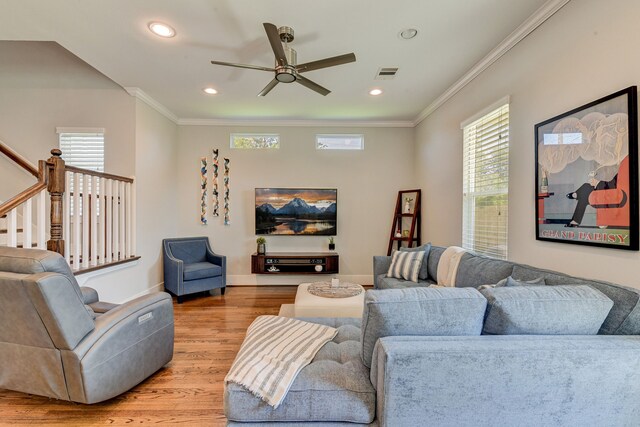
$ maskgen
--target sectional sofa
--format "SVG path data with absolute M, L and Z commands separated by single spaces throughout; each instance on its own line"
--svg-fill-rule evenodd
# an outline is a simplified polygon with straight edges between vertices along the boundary
M 609 283 L 578 278 L 551 271 L 467 253 L 461 258 L 454 288 L 426 288 L 437 276 L 438 261 L 445 248 L 432 247 L 427 258 L 428 276 L 418 284 L 386 277 L 391 257 L 374 257 L 375 289 L 366 292 L 363 319 L 306 319 L 336 327 L 338 331 L 336 338 L 321 349 L 313 361 L 300 372 L 282 405 L 275 410 L 235 383 L 225 387 L 225 411 L 229 424 L 235 426 L 267 425 L 282 426 L 314 425 L 333 426 L 373 425 L 386 426 L 486 426 L 503 425 L 536 426 L 640 426 L 640 290 Z M 557 305 L 540 313 L 530 313 L 532 325 L 553 330 L 556 323 L 587 324 L 592 332 L 564 334 L 489 334 L 511 323 L 530 319 L 519 314 L 545 306 L 547 300 L 516 297 L 523 294 L 542 295 L 556 290 L 561 297 Z M 496 288 L 474 289 L 481 285 L 493 284 L 509 277 L 521 281 L 543 278 L 547 285 L 536 289 L 530 286 L 504 292 Z

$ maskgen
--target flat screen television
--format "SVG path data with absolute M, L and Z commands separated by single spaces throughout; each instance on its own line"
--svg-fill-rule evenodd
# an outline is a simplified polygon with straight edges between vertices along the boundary
M 257 235 L 314 235 L 333 236 L 337 234 L 337 189 L 283 188 L 255 188 L 255 227 Z

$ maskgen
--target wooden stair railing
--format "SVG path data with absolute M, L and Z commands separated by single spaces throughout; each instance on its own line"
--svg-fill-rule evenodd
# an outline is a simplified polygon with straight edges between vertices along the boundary
M 0 141 L 0 152 L 38 179 L 38 182 L 0 205 L 0 220 L 7 220 L 6 230 L 0 227 L 0 237 L 6 236 L 6 246 L 45 248 L 45 190 L 50 194 L 49 231 L 50 238 L 46 242 L 46 249 L 63 254 L 76 274 L 138 259 L 136 255 L 135 220 L 135 192 L 134 179 L 65 165 L 60 149 L 52 149 L 50 159 L 40 161 L 36 169 L 30 162 Z M 36 244 L 32 243 L 32 200 L 36 200 L 37 209 Z M 22 206 L 22 224 L 18 226 L 18 210 Z M 22 234 L 22 245 L 18 241 L 18 234 Z

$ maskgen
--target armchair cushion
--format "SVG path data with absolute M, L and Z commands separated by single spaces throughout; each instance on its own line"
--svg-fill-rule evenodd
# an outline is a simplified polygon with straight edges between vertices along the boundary
M 193 280 L 212 277 L 221 276 L 222 274 L 222 269 L 220 266 L 207 262 L 199 262 L 191 264 L 185 264 L 184 267 L 183 277 L 185 281 Z
M 196 263 L 206 261 L 207 253 L 207 242 L 206 238 L 200 239 L 194 239 L 185 240 L 167 241 L 167 244 L 172 256 L 182 261 L 186 264 Z

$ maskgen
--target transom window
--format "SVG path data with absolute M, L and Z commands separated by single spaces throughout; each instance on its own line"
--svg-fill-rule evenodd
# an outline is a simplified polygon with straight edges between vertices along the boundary
M 364 136 L 360 134 L 316 134 L 316 149 L 323 150 L 364 150 Z
M 489 112 L 467 124 L 463 123 L 464 146 L 463 153 L 463 226 L 462 245 L 465 249 L 502 259 L 507 259 L 508 197 L 509 157 L 509 105 L 507 99 L 506 104 L 491 108 Z
M 238 134 L 230 134 L 230 147 L 233 149 L 280 149 L 280 136 L 277 134 Z

